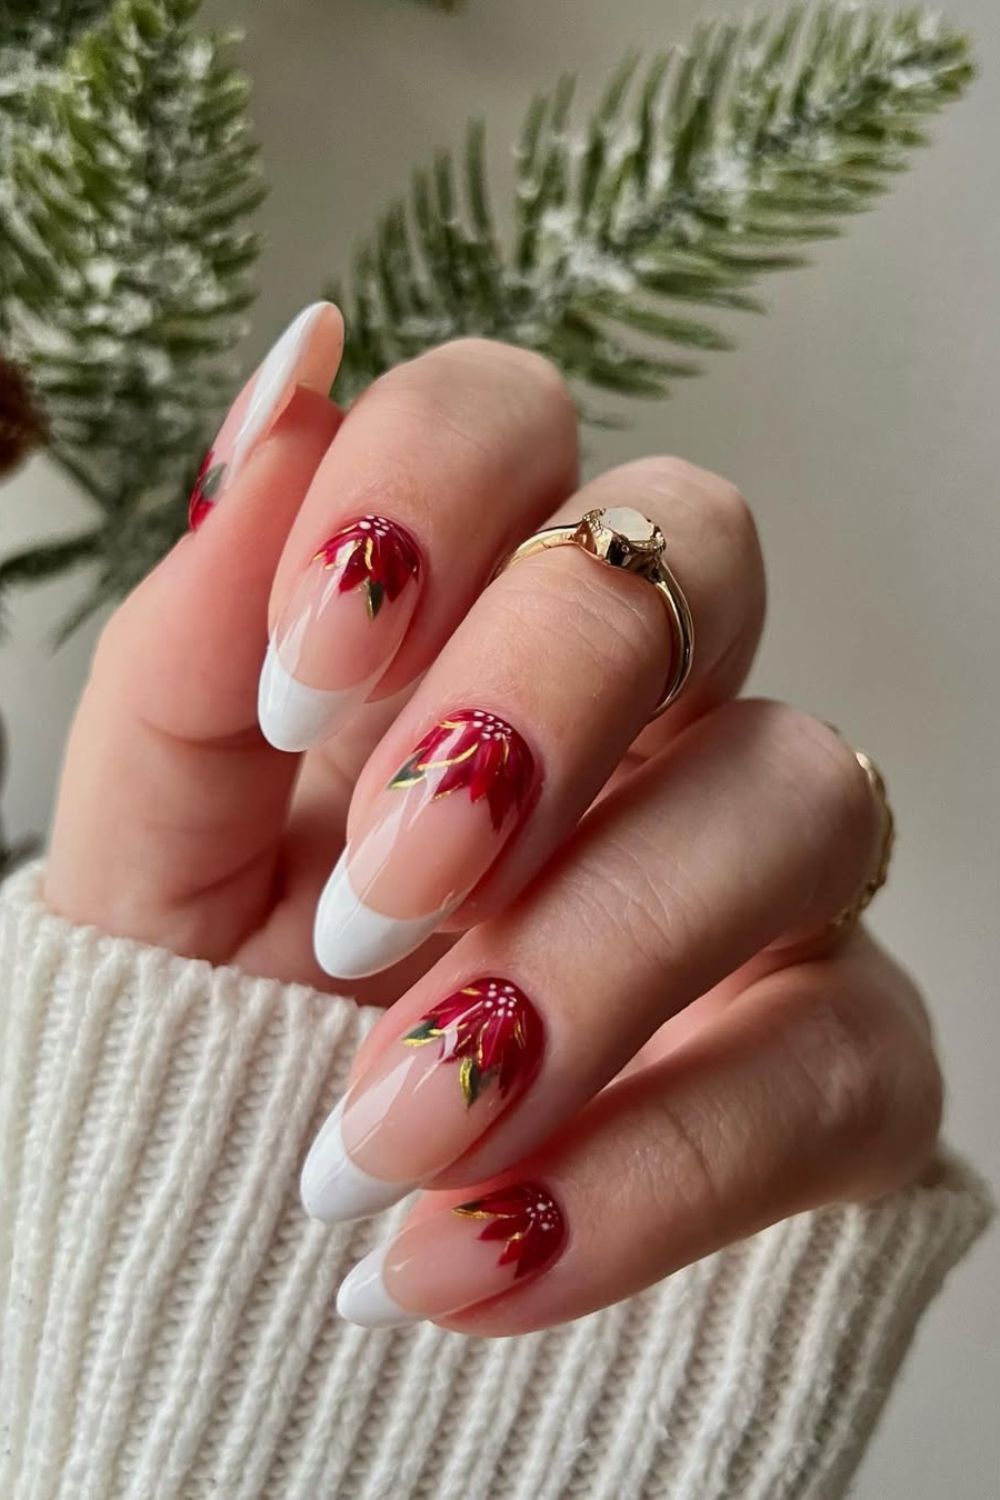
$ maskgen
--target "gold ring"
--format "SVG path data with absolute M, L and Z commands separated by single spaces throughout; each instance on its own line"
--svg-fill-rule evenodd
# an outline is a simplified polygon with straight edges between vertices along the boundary
M 651 715 L 654 719 L 677 699 L 690 673 L 694 646 L 694 634 L 692 616 L 684 594 L 666 561 L 666 543 L 663 533 L 653 521 L 630 507 L 590 510 L 578 523 L 541 530 L 523 541 L 502 566 L 501 571 L 521 560 L 554 547 L 573 544 L 600 563 L 637 575 L 653 586 L 664 605 L 672 638 L 671 670 L 662 695 Z
M 858 895 L 830 924 L 833 934 L 845 933 L 854 927 L 877 893 L 886 884 L 895 840 L 895 820 L 888 797 L 885 779 L 876 764 L 865 751 L 851 746 L 854 756 L 867 779 L 880 814 L 881 826 L 880 846 L 877 866 L 873 874 L 865 883 Z M 829 725 L 838 733 L 835 726 Z

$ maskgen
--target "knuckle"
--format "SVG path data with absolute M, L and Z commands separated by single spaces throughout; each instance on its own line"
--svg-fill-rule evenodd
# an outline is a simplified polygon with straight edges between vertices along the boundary
M 834 846 L 860 852 L 858 862 L 867 871 L 877 852 L 881 827 L 879 809 L 867 780 L 849 744 L 827 724 L 790 705 L 772 700 L 746 700 L 723 711 L 742 718 L 744 732 L 751 738 L 769 770 L 785 788 L 804 829 L 813 828 L 815 846 L 828 849 Z M 852 890 L 858 883 L 861 875 L 855 870 L 846 872 Z
M 896 1127 L 888 1143 L 890 1175 L 898 1182 L 912 1180 L 932 1156 L 940 1133 L 945 1103 L 945 1083 L 929 1019 L 922 995 L 910 977 L 897 965 L 892 965 L 893 982 L 883 994 L 883 1004 L 893 1027 L 892 1051 L 895 1061 L 897 1084 L 896 1106 L 891 1117 Z
M 622 466 L 617 472 L 627 483 L 669 500 L 673 504 L 691 509 L 740 556 L 760 558 L 760 547 L 757 529 L 750 506 L 737 486 L 725 478 L 674 455 L 651 455 Z
M 441 345 L 424 357 L 429 365 L 432 361 L 447 369 L 447 379 L 453 380 L 459 373 L 479 384 L 499 382 L 507 392 L 519 393 L 526 402 L 541 403 L 550 419 L 553 409 L 560 409 L 576 424 L 576 410 L 569 388 L 557 366 L 549 359 L 533 350 L 483 337 L 467 336 Z M 420 360 L 415 360 L 412 367 L 420 366 Z
M 740 490 L 735 485 L 712 476 L 714 482 L 709 491 L 708 512 L 717 538 L 728 554 L 733 576 L 739 578 L 746 602 L 746 612 L 749 623 L 758 633 L 762 625 L 766 604 L 766 573 L 758 529 L 750 506 Z
M 569 389 L 558 367 L 547 357 L 533 350 L 513 344 L 478 336 L 465 336 L 441 345 L 435 353 L 447 360 L 492 369 L 508 379 L 529 380 L 537 387 L 550 393 L 555 398 L 570 400 Z
M 891 1103 L 885 1064 L 889 1063 L 880 1027 L 874 1024 L 868 1011 L 850 991 L 835 989 L 825 994 L 795 1038 L 797 1061 L 812 1088 L 816 1127 L 822 1136 L 851 1151 L 869 1149 L 881 1135 Z
M 575 478 L 578 446 L 577 415 L 570 391 L 555 365 L 535 352 L 488 339 L 469 336 L 443 344 L 386 372 L 364 393 L 357 404 L 377 401 L 383 410 L 393 410 L 398 420 L 413 423 L 419 432 L 433 429 L 446 432 L 488 460 L 492 471 L 498 461 L 507 461 L 513 442 L 521 454 L 536 447 L 550 455 L 550 465 L 558 461 L 567 484 Z
M 812 1095 L 811 1104 L 818 1137 L 837 1150 L 851 1178 L 851 1190 L 867 1195 L 888 1191 L 915 1174 L 930 1156 L 939 1130 L 943 1104 L 943 1082 L 938 1062 L 926 1032 L 898 1024 L 897 1012 L 869 989 L 831 987 L 814 1005 L 795 1034 L 795 1059 Z
M 913 1177 L 930 1161 L 940 1134 L 945 1106 L 945 1085 L 940 1063 L 933 1047 L 926 1043 L 917 1048 L 917 1056 L 913 1065 L 913 1086 L 910 1098 L 910 1127 L 900 1145 L 899 1160 L 899 1176 L 902 1181 Z
M 708 520 L 712 529 L 728 546 L 731 552 L 741 559 L 756 559 L 760 557 L 760 547 L 757 529 L 750 506 L 739 488 L 724 477 L 677 459 L 670 459 L 675 483 L 690 490 L 701 512 Z

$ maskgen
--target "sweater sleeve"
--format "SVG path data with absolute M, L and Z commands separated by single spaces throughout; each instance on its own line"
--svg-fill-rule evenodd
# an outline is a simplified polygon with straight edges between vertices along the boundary
M 873 1205 L 833 1207 L 791 1219 L 690 1267 L 639 1297 L 559 1330 L 502 1341 L 472 1340 L 426 1325 L 377 1334 L 337 1321 L 332 1300 L 341 1275 L 404 1210 L 365 1224 L 329 1228 L 306 1220 L 297 1203 L 297 1169 L 313 1132 L 339 1091 L 360 1038 L 374 1018 L 348 1000 L 246 976 L 66 923 L 43 909 L 38 868 L 17 875 L 0 897 L 0 1493 L 8 1500 L 500 1500 L 782 1500 L 842 1496 L 923 1309 L 991 1215 L 987 1190 L 961 1163 L 943 1157 L 926 1183 Z

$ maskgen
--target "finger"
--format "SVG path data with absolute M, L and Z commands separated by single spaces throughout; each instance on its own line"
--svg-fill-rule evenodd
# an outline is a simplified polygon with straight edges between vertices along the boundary
M 118 610 L 103 634 L 69 743 L 47 872 L 47 898 L 63 914 L 113 931 L 215 958 L 227 957 L 270 886 L 277 833 L 282 826 L 294 767 L 263 744 L 255 725 L 256 681 L 265 641 L 266 602 L 274 567 L 292 517 L 337 427 L 339 415 L 325 396 L 299 384 L 299 375 L 322 387 L 333 377 L 340 350 L 340 320 L 336 310 L 323 304 L 291 340 L 286 334 L 239 398 L 207 474 L 224 464 L 225 471 L 191 507 L 198 532 L 183 539 Z M 273 422 L 253 395 L 262 385 L 282 414 Z M 257 444 L 248 450 L 244 437 L 251 414 Z
M 454 915 L 457 926 L 482 919 L 510 900 L 562 841 L 607 780 L 654 709 L 669 673 L 672 638 L 663 599 L 648 581 L 602 566 L 573 546 L 561 546 L 525 559 L 503 573 L 472 609 L 364 769 L 351 804 L 348 847 L 322 895 L 316 922 L 316 957 L 327 972 L 350 980 L 398 961 Z M 629 502 L 661 527 L 684 570 L 682 580 L 704 648 L 696 650 L 689 689 L 702 706 L 735 689 L 753 654 L 763 612 L 763 576 L 753 523 L 738 492 L 724 481 L 671 460 L 650 460 L 613 471 L 575 496 L 575 512 Z M 455 915 L 474 888 L 475 905 Z M 500 856 L 516 831 L 519 836 L 500 866 Z
M 928 1161 L 940 1122 L 941 1084 L 920 1003 L 906 977 L 861 936 L 835 956 L 762 979 L 693 1043 L 603 1093 L 571 1127 L 511 1176 L 469 1194 L 428 1195 L 392 1244 L 374 1251 L 346 1280 L 337 1302 L 343 1316 L 372 1327 L 429 1318 L 469 1335 L 508 1335 L 560 1323 L 634 1294 L 681 1267 L 794 1213 L 830 1202 L 878 1196 L 912 1179 Z
M 272 745 L 300 751 L 327 739 L 368 696 L 395 693 L 426 668 L 486 582 L 500 556 L 556 505 L 577 481 L 577 423 L 570 396 L 555 368 L 537 355 L 502 344 L 470 339 L 447 344 L 383 376 L 354 407 L 317 475 L 288 539 L 274 582 L 270 607 L 270 644 L 260 687 L 260 724 Z
M 595 808 L 552 869 L 504 916 L 471 932 L 389 1011 L 361 1050 L 347 1095 L 320 1134 L 303 1171 L 302 1194 L 308 1211 L 328 1221 L 375 1211 L 422 1183 L 473 1183 L 510 1165 L 571 1117 L 625 1066 L 662 1024 L 785 933 L 814 929 L 840 912 L 861 888 L 877 860 L 878 813 L 866 778 L 846 745 L 825 726 L 780 705 L 741 702 L 726 705 L 691 728 L 659 764 L 653 763 Z

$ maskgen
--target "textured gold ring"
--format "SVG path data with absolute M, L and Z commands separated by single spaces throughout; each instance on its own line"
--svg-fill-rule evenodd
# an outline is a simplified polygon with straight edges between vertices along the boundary
M 895 840 L 895 820 L 888 797 L 885 779 L 876 764 L 865 751 L 851 746 L 854 755 L 867 779 L 880 814 L 881 828 L 878 862 L 874 872 L 865 883 L 857 896 L 831 923 L 831 929 L 834 934 L 846 933 L 853 928 L 887 879 Z M 835 726 L 829 725 L 838 733 Z
M 669 674 L 660 699 L 650 717 L 655 718 L 677 699 L 689 675 L 693 658 L 694 636 L 692 616 L 683 592 L 666 561 L 666 541 L 659 527 L 638 511 L 625 507 L 590 510 L 578 523 L 544 529 L 527 538 L 510 556 L 500 571 L 530 556 L 563 545 L 574 545 L 602 564 L 634 574 L 654 586 L 665 608 L 672 644 Z

